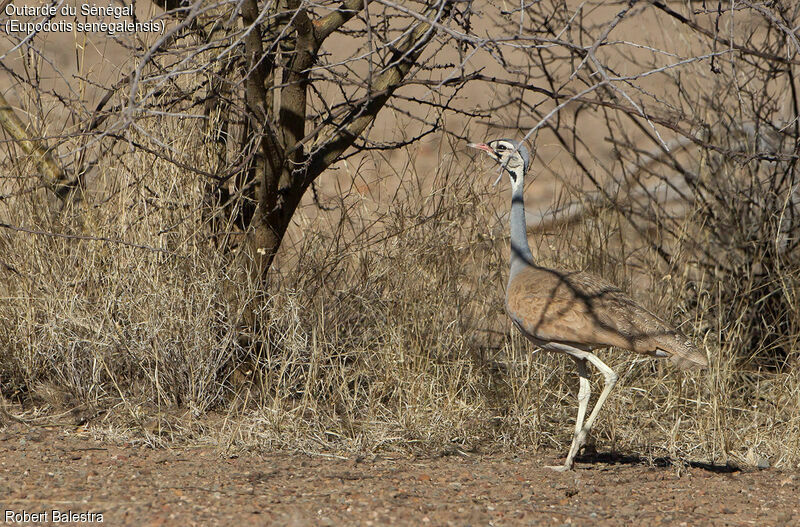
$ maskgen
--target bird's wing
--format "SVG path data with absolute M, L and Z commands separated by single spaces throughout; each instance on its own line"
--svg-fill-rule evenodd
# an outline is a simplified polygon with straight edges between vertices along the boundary
M 706 366 L 706 360 L 688 341 L 682 334 L 636 302 L 619 288 L 589 273 L 557 271 L 543 268 L 531 267 L 518 273 L 512 280 L 507 291 L 506 303 L 509 314 L 525 333 L 541 341 L 563 343 L 591 349 L 612 346 L 655 356 L 669 356 L 680 366 Z

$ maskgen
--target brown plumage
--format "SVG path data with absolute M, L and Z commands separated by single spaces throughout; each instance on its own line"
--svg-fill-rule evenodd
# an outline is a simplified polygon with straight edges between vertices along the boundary
M 684 335 L 638 304 L 619 288 L 590 273 L 561 271 L 531 265 L 523 267 L 509 284 L 506 294 L 506 309 L 516 326 L 530 338 L 541 342 L 565 344 L 586 351 L 609 347 L 616 347 L 659 358 L 666 357 L 682 368 L 707 368 L 707 359 L 689 341 Z
M 545 350 L 566 353 L 575 361 L 579 376 L 578 410 L 572 444 L 563 467 L 550 467 L 559 470 L 572 470 L 575 457 L 583 445 L 600 410 L 617 381 L 617 375 L 591 351 L 599 348 L 614 347 L 658 358 L 669 358 L 682 368 L 704 368 L 708 365 L 705 355 L 695 348 L 685 336 L 633 300 L 621 290 L 602 279 L 588 273 L 549 269 L 536 264 L 528 243 L 524 209 L 524 176 L 530 164 L 531 157 L 524 145 L 508 138 L 469 145 L 485 152 L 501 164 L 501 171 L 509 173 L 512 189 L 510 222 L 511 226 L 511 264 L 506 296 L 506 309 L 513 322 L 529 340 Z M 588 364 L 594 365 L 604 376 L 604 386 L 590 415 L 585 417 L 591 393 Z

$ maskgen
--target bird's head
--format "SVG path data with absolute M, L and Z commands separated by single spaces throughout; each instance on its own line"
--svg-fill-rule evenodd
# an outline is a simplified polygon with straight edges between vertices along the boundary
M 521 182 L 530 164 L 531 158 L 529 151 L 523 143 L 510 139 L 498 139 L 483 143 L 469 143 L 468 146 L 485 152 L 501 165 L 501 174 L 504 168 L 509 174 L 514 184 Z M 499 176 L 495 184 L 500 180 Z

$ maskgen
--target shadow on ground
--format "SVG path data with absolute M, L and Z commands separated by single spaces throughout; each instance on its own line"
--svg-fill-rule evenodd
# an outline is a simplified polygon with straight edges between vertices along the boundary
M 730 463 L 722 464 L 716 464 L 696 461 L 678 460 L 667 457 L 643 457 L 635 455 L 618 453 L 596 453 L 594 452 L 575 457 L 576 463 L 587 464 L 630 465 L 639 465 L 652 466 L 664 468 L 678 466 L 695 468 L 714 473 L 733 473 L 742 471 L 742 467 Z

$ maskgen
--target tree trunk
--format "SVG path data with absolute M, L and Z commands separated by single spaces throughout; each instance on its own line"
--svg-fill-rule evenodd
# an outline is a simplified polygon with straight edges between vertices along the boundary
M 257 331 L 258 314 L 267 298 L 268 274 L 303 194 L 315 179 L 344 153 L 362 133 L 399 86 L 435 32 L 430 23 L 420 21 L 409 33 L 391 56 L 391 66 L 375 75 L 363 104 L 358 104 L 341 120 L 318 132 L 320 147 L 309 157 L 303 149 L 309 76 L 322 42 L 365 6 L 364 0 L 346 0 L 338 10 L 312 22 L 299 0 L 287 0 L 277 3 L 293 12 L 291 53 L 284 66 L 281 93 L 281 105 L 277 117 L 269 102 L 272 96 L 267 92 L 274 70 L 274 55 L 264 56 L 260 26 L 255 23 L 259 14 L 257 0 L 245 0 L 242 6 L 242 17 L 246 26 L 253 26 L 245 38 L 248 73 L 245 85 L 250 131 L 256 135 L 264 163 L 256 163 L 254 178 L 257 190 L 256 210 L 248 227 L 242 257 L 252 284 L 258 291 L 245 312 L 246 325 Z M 433 16 L 437 11 L 431 7 L 425 14 Z

